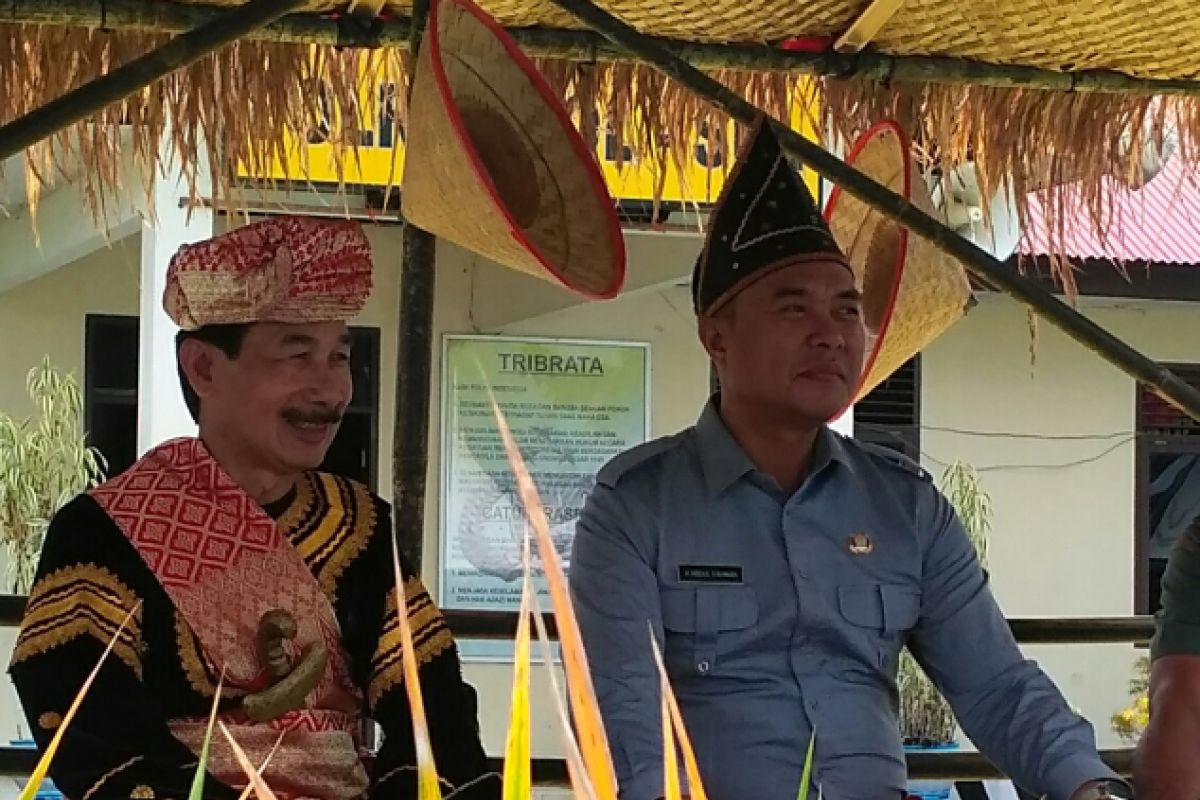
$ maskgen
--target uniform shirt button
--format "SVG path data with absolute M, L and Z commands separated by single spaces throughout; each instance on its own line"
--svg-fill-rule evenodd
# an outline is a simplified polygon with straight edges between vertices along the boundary
M 703 675 L 709 673 L 711 667 L 710 662 L 706 660 L 703 660 L 697 663 L 696 668 L 699 673 Z

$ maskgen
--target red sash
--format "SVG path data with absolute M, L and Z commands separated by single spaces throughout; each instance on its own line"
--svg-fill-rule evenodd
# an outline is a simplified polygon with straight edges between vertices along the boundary
M 280 609 L 290 612 L 298 623 L 297 649 L 322 640 L 328 654 L 328 667 L 320 685 L 306 698 L 306 708 L 261 726 L 233 714 L 225 718 L 234 737 L 259 764 L 283 731 L 289 731 L 272 764 L 295 766 L 302 761 L 321 786 L 302 786 L 282 775 L 286 795 L 336 798 L 354 796 L 366 789 L 366 775 L 357 759 L 357 728 L 362 712 L 362 695 L 349 676 L 348 658 L 341 645 L 340 628 L 328 596 L 277 523 L 222 470 L 199 439 L 176 439 L 149 452 L 128 471 L 92 491 L 92 495 L 134 545 L 197 638 L 208 660 L 225 673 L 225 683 L 251 692 L 264 687 L 255 641 L 259 619 L 267 610 Z M 214 736 L 213 773 L 238 787 L 246 783 L 244 773 L 231 761 L 228 770 L 218 767 L 228 749 L 221 736 Z M 179 720 L 171 725 L 177 736 L 198 751 L 197 720 Z

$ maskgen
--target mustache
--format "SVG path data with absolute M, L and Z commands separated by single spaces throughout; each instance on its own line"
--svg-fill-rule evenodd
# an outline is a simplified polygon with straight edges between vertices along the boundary
M 305 424 L 328 425 L 338 424 L 342 421 L 344 409 L 340 408 L 319 408 L 303 409 L 289 408 L 283 410 L 282 415 L 285 421 L 291 424 Z

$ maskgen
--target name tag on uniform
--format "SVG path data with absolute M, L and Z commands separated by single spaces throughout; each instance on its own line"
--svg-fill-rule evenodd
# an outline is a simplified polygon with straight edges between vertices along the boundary
M 678 579 L 680 583 L 727 584 L 743 584 L 743 569 L 739 566 L 695 565 L 679 565 L 678 570 Z

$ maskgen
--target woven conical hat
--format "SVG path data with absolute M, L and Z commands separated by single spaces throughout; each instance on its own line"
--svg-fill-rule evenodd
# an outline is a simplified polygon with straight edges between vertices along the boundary
M 402 210 L 406 219 L 419 227 L 505 266 L 561 284 L 588 298 L 611 298 L 619 292 L 625 275 L 625 250 L 615 207 L 597 163 L 553 91 L 499 25 L 469 0 L 434 0 L 414 75 L 402 189 Z
M 866 357 L 855 402 L 866 395 L 963 316 L 973 300 L 968 279 L 962 264 L 838 187 L 832 194 L 825 215 L 835 239 L 848 259 L 863 295 L 864 316 L 868 332 Z M 896 123 L 884 122 L 874 126 L 855 143 L 845 162 L 933 216 L 940 217 L 912 157 L 907 137 Z

